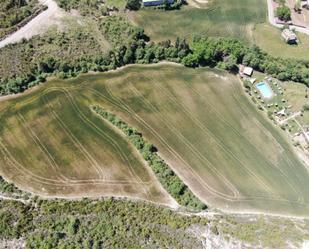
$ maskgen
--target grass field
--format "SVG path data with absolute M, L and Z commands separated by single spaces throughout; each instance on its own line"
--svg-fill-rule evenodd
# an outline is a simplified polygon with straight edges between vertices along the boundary
M 261 24 L 257 24 L 254 29 L 253 34 L 254 42 L 262 49 L 270 54 L 274 56 L 279 56 L 285 58 L 292 58 L 308 60 L 309 58 L 309 36 L 304 34 L 298 33 L 297 34 L 299 41 L 300 41 L 298 45 L 289 45 L 284 42 L 281 38 L 281 30 L 271 26 L 268 24 L 265 23 Z
M 89 108 L 89 99 L 77 90 L 69 89 L 52 84 L 43 90 L 9 102 L 3 106 L 10 106 L 1 112 L 1 124 L 0 154 L 1 170 L 4 176 L 26 189 L 45 195 L 53 196 L 74 197 L 95 196 L 106 195 L 136 197 L 167 204 L 173 202 L 156 180 L 135 148 L 125 139 L 124 135 L 105 121 L 97 117 Z
M 302 109 L 304 105 L 309 103 L 309 101 L 308 96 L 306 99 L 306 94 L 308 94 L 309 96 L 309 89 L 303 84 L 301 84 L 293 82 L 285 82 L 287 83 L 282 83 L 282 84 L 284 88 L 285 89 L 284 94 L 289 101 L 289 105 L 290 103 L 292 106 L 292 110 L 294 111 L 298 111 Z
M 174 40 L 177 36 L 190 38 L 195 34 L 200 35 L 202 34 L 212 36 L 230 36 L 241 39 L 247 42 L 252 42 L 252 28 L 255 23 L 265 22 L 267 10 L 266 7 L 266 1 L 252 0 L 246 1 L 238 0 L 211 1 L 208 5 L 208 9 L 200 9 L 189 6 L 184 6 L 181 10 L 173 11 L 143 10 L 136 12 L 130 12 L 129 16 L 132 21 L 139 26 L 143 27 L 153 40 L 158 41 L 169 39 Z
M 29 171 L 43 177 L 47 175 L 53 180 L 67 182 L 63 177 L 79 180 L 83 177 L 101 179 L 113 170 L 108 179 L 119 181 L 126 181 L 133 177 L 120 158 L 121 152 L 131 156 L 133 171 L 144 181 L 149 181 L 150 176 L 145 176 L 143 167 L 130 153 L 129 145 L 107 125 L 93 116 L 88 109 L 90 104 L 97 104 L 114 113 L 143 133 L 147 139 L 157 146 L 160 154 L 197 195 L 212 206 L 233 211 L 244 210 L 308 216 L 309 206 L 309 173 L 296 157 L 282 133 L 266 120 L 243 94 L 237 78 L 223 72 L 204 69 L 189 69 L 178 66 L 169 66 L 165 64 L 153 66 L 136 66 L 114 72 L 81 77 L 68 81 L 50 82 L 34 92 L 23 97 L 2 103 L 2 110 L 1 119 L 2 169 L 3 173 L 21 184 L 37 186 Z M 89 162 L 80 145 L 84 146 L 98 164 L 108 165 L 98 169 Z M 104 136 L 108 134 L 118 147 Z M 19 164 L 11 163 L 14 158 Z M 102 194 L 107 190 L 102 188 Z M 27 167 L 27 171 L 20 167 Z

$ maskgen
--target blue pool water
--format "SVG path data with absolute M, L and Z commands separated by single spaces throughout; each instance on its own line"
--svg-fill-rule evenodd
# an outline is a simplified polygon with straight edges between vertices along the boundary
M 261 82 L 256 85 L 256 86 L 260 92 L 262 94 L 263 98 L 268 98 L 272 97 L 273 93 L 268 84 L 264 82 Z

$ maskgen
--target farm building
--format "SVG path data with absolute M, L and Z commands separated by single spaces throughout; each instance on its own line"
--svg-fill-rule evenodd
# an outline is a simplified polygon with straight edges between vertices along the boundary
M 283 39 L 284 39 L 286 43 L 291 44 L 296 44 L 297 42 L 297 38 L 296 34 L 292 31 L 288 29 L 285 29 L 283 30 L 281 35 Z
M 243 74 L 250 77 L 251 76 L 253 72 L 253 68 L 249 67 L 244 67 L 243 72 Z
M 240 65 L 239 68 L 239 72 L 241 76 L 241 77 L 245 77 L 246 76 L 251 77 L 251 76 L 253 73 L 253 68 L 242 65 Z
M 174 0 L 143 0 L 143 5 L 146 6 L 156 6 L 161 5 L 165 3 L 172 4 L 176 1 Z

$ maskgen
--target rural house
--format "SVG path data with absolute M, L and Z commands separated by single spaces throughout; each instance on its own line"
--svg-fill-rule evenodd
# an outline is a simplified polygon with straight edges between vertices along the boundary
M 296 34 L 292 31 L 288 29 L 285 29 L 283 30 L 281 35 L 283 39 L 284 39 L 286 43 L 291 44 L 296 44 L 297 42 L 297 38 Z
M 143 5 L 146 6 L 156 6 L 161 5 L 165 3 L 173 4 L 175 0 L 143 0 Z

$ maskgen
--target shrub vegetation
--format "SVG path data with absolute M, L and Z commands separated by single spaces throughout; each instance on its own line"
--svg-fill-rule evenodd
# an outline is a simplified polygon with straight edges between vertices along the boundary
M 183 216 L 161 207 L 141 202 L 135 202 L 123 200 L 115 200 L 111 198 L 97 201 L 85 200 L 80 201 L 50 200 L 39 200 L 35 203 L 25 204 L 13 201 L 4 201 L 0 202 L 0 240 L 6 240 L 24 238 L 28 249 L 47 248 L 120 248 L 201 248 L 201 241 L 188 231 L 189 227 L 195 225 L 205 225 L 208 223 L 207 219 L 198 217 Z
M 36 0 L 1 0 L 0 9 L 0 38 L 10 31 L 10 28 L 18 24 L 25 19 L 33 14 L 38 3 L 38 1 Z

